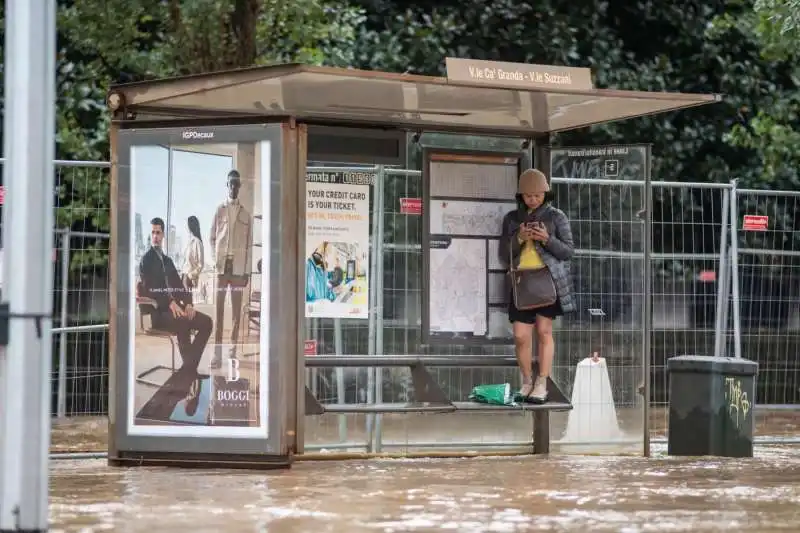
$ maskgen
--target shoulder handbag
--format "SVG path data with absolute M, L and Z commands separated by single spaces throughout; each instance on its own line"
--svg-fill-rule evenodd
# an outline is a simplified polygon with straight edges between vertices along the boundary
M 553 279 L 547 267 L 536 269 L 518 269 L 513 267 L 513 254 L 510 246 L 509 253 L 509 273 L 512 292 L 513 304 L 519 310 L 533 310 L 555 304 L 557 300 L 557 293 Z M 512 235 L 512 239 L 517 237 Z

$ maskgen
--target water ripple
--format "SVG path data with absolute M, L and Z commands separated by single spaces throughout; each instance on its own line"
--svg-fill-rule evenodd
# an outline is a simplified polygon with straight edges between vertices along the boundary
M 495 458 L 299 463 L 288 472 L 188 471 L 159 468 L 111 469 L 100 461 L 54 462 L 51 480 L 51 530 L 69 532 L 118 530 L 132 533 L 160 531 L 304 533 L 356 533 L 446 530 L 467 533 L 558 531 L 646 533 L 657 532 L 749 531 L 754 532 L 800 531 L 800 451 L 787 447 L 761 448 L 754 459 L 634 458 L 557 456 L 546 458 Z

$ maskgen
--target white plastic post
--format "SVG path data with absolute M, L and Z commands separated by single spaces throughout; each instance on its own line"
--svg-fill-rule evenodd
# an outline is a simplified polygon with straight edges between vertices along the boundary
M 50 433 L 50 389 L 53 270 L 52 266 L 55 116 L 56 0 L 5 0 L 5 54 L 4 183 L 7 189 L 3 231 L 5 255 L 3 278 L 3 298 L 9 305 L 9 345 L 0 349 L 0 532 L 21 531 L 46 531 L 48 526 L 48 464 Z
M 569 412 L 567 426 L 561 444 L 601 445 L 613 444 L 623 440 L 624 436 L 619 427 L 611 385 L 605 358 L 596 358 L 588 357 L 577 364 L 571 400 L 574 408 Z

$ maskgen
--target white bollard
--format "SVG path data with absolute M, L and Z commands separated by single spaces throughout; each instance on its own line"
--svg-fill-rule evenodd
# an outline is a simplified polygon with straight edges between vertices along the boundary
M 562 439 L 553 443 L 574 451 L 577 445 L 583 451 L 598 452 L 613 446 L 629 444 L 631 439 L 626 437 L 619 427 L 608 370 L 605 358 L 597 357 L 587 357 L 577 364 L 571 400 L 573 408 L 568 415 L 567 426 Z

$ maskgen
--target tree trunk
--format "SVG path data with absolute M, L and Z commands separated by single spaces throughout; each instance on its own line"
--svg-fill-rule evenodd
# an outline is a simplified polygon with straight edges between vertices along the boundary
M 235 0 L 233 12 L 231 16 L 231 33 L 234 40 L 235 48 L 235 54 L 233 58 L 233 67 L 246 67 L 254 64 L 257 56 L 256 31 L 256 27 L 261 3 L 260 0 Z

